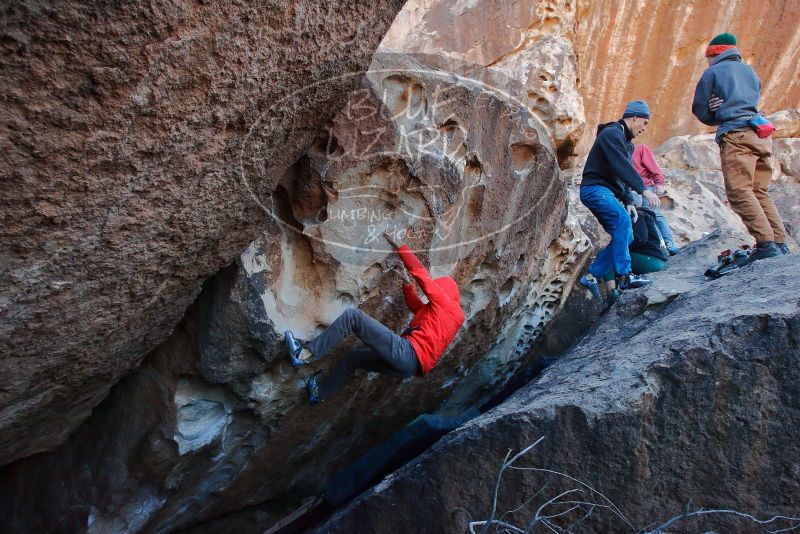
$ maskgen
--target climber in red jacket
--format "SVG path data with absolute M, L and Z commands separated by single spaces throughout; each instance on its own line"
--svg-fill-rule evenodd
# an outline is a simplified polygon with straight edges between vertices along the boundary
M 444 277 L 434 280 L 408 246 L 398 244 L 387 231 L 384 236 L 397 251 L 406 268 L 428 298 L 428 303 L 423 303 L 416 293 L 413 285 L 406 275 L 403 291 L 408 307 L 414 314 L 412 321 L 402 334 L 398 335 L 379 322 L 356 308 L 347 309 L 320 335 L 310 342 L 300 342 L 291 331 L 285 331 L 285 340 L 293 366 L 298 367 L 323 357 L 349 334 L 354 333 L 364 345 L 347 351 L 325 376 L 316 373 L 309 378 L 307 386 L 311 402 L 315 404 L 323 401 L 352 379 L 357 368 L 397 376 L 403 378 L 425 374 L 431 370 L 455 337 L 464 320 L 458 286 L 452 278 Z

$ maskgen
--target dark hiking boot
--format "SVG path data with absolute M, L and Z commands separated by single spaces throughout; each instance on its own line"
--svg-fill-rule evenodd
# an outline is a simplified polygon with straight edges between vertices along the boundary
M 595 279 L 585 275 L 579 279 L 579 284 L 588 289 L 594 298 L 600 300 L 601 298 L 600 289 L 598 284 Z
M 757 244 L 748 258 L 748 263 L 768 258 L 776 257 L 782 255 L 781 249 L 773 242 L 769 241 L 764 241 Z
M 601 316 L 608 312 L 610 308 L 614 305 L 619 298 L 622 293 L 617 289 L 611 289 L 608 293 L 601 309 L 600 314 Z
M 306 360 L 300 359 L 299 356 L 303 349 L 303 344 L 296 338 L 292 332 L 287 330 L 284 334 L 286 347 L 293 366 L 296 367 L 304 366 L 310 363 Z
M 620 290 L 634 289 L 643 287 L 652 283 L 652 281 L 641 276 L 630 273 L 628 274 L 617 277 L 617 285 Z
M 309 396 L 309 400 L 312 405 L 317 405 L 323 402 L 322 401 L 319 396 L 319 387 L 317 383 L 318 376 L 322 373 L 320 370 L 309 377 L 306 383 L 306 388 Z
M 791 255 L 791 251 L 786 243 L 775 243 L 775 244 L 779 249 L 783 255 Z

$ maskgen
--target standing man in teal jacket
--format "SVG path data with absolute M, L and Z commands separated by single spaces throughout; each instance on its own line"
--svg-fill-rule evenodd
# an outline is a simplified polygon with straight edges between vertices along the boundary
M 773 171 L 772 146 L 770 139 L 759 139 L 749 122 L 750 117 L 758 114 L 761 83 L 753 68 L 744 63 L 736 45 L 736 38 L 732 34 L 724 33 L 713 38 L 704 52 L 709 64 L 697 84 L 691 111 L 704 124 L 717 126 L 716 141 L 720 146 L 721 165 L 728 201 L 756 241 L 756 247 L 749 259 L 753 261 L 789 253 L 784 224 L 768 192 Z

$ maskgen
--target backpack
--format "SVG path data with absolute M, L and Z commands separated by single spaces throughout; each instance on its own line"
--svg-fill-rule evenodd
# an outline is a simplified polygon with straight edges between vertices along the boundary
M 651 256 L 664 260 L 668 260 L 669 256 L 666 245 L 656 222 L 656 215 L 654 211 L 648 208 L 641 207 L 637 207 L 638 217 L 637 221 L 632 223 L 634 239 L 629 250 Z

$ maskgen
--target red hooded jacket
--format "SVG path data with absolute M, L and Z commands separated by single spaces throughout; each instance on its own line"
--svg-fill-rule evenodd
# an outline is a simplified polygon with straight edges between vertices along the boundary
M 665 179 L 662 171 L 655 159 L 654 155 L 648 146 L 643 144 L 636 144 L 632 156 L 632 162 L 635 169 L 641 176 L 646 187 L 659 186 L 664 186 Z
M 453 340 L 464 321 L 464 315 L 460 305 L 460 293 L 456 283 L 451 277 L 442 277 L 434 280 L 408 246 L 402 245 L 397 251 L 407 270 L 417 282 L 429 301 L 426 305 L 416 294 L 413 284 L 404 284 L 403 291 L 407 305 L 414 315 L 412 321 L 402 336 L 408 339 L 415 351 L 424 375 L 430 371 Z

